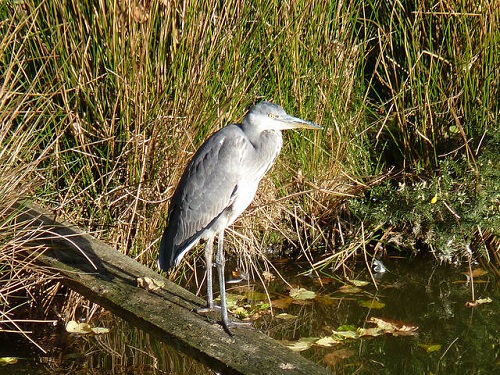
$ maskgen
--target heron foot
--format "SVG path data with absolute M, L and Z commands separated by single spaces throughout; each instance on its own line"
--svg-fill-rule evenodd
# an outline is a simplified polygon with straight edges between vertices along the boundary
M 252 328 L 251 323 L 247 322 L 233 321 L 228 319 L 226 322 L 224 319 L 220 322 L 226 333 L 230 335 L 230 336 L 234 336 L 233 332 L 232 334 L 232 329 L 237 328 Z

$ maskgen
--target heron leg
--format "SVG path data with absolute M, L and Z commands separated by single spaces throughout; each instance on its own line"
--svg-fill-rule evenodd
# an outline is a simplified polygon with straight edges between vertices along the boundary
M 225 286 L 225 276 L 224 272 L 225 266 L 225 258 L 223 248 L 224 234 L 224 230 L 219 232 L 218 239 L 218 247 L 216 257 L 216 264 L 218 273 L 220 293 L 221 305 L 221 310 L 222 324 L 225 330 L 229 335 L 233 335 L 229 328 L 229 324 L 230 324 L 228 316 L 226 297 Z
M 213 271 L 212 273 L 213 268 L 212 264 L 213 252 L 213 246 L 214 236 L 211 236 L 207 241 L 205 247 L 205 252 L 206 270 L 207 274 L 206 278 L 207 286 L 207 309 L 214 309 L 213 286 Z

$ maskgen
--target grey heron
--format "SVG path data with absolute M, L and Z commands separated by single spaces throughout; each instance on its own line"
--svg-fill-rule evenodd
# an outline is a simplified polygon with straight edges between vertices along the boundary
M 281 130 L 297 128 L 322 129 L 312 122 L 288 115 L 282 107 L 266 101 L 253 105 L 244 117 L 241 124 L 230 124 L 211 135 L 198 150 L 185 169 L 171 200 L 168 215 L 168 222 L 161 241 L 158 262 L 160 268 L 167 271 L 172 267 L 178 265 L 183 256 L 202 239 L 206 240 L 205 251 L 207 292 L 207 309 L 214 309 L 212 280 L 213 241 L 218 234 L 218 246 L 215 261 L 218 273 L 220 293 L 222 326 L 230 334 L 226 300 L 224 271 L 225 261 L 223 246 L 224 231 L 244 211 L 254 198 L 259 182 L 272 165 L 281 150 L 282 144 Z

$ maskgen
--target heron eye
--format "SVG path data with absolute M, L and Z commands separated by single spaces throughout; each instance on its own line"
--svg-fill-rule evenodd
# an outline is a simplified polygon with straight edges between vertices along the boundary
M 269 118 L 274 119 L 278 119 L 279 117 L 278 115 L 271 113 L 269 113 L 268 116 Z

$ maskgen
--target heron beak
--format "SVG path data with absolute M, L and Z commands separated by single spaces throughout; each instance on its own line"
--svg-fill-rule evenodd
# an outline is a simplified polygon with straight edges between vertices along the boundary
M 301 128 L 318 130 L 323 129 L 322 127 L 314 123 L 297 117 L 291 116 L 287 116 L 281 119 L 282 122 L 284 126 L 284 129 L 290 129 Z

